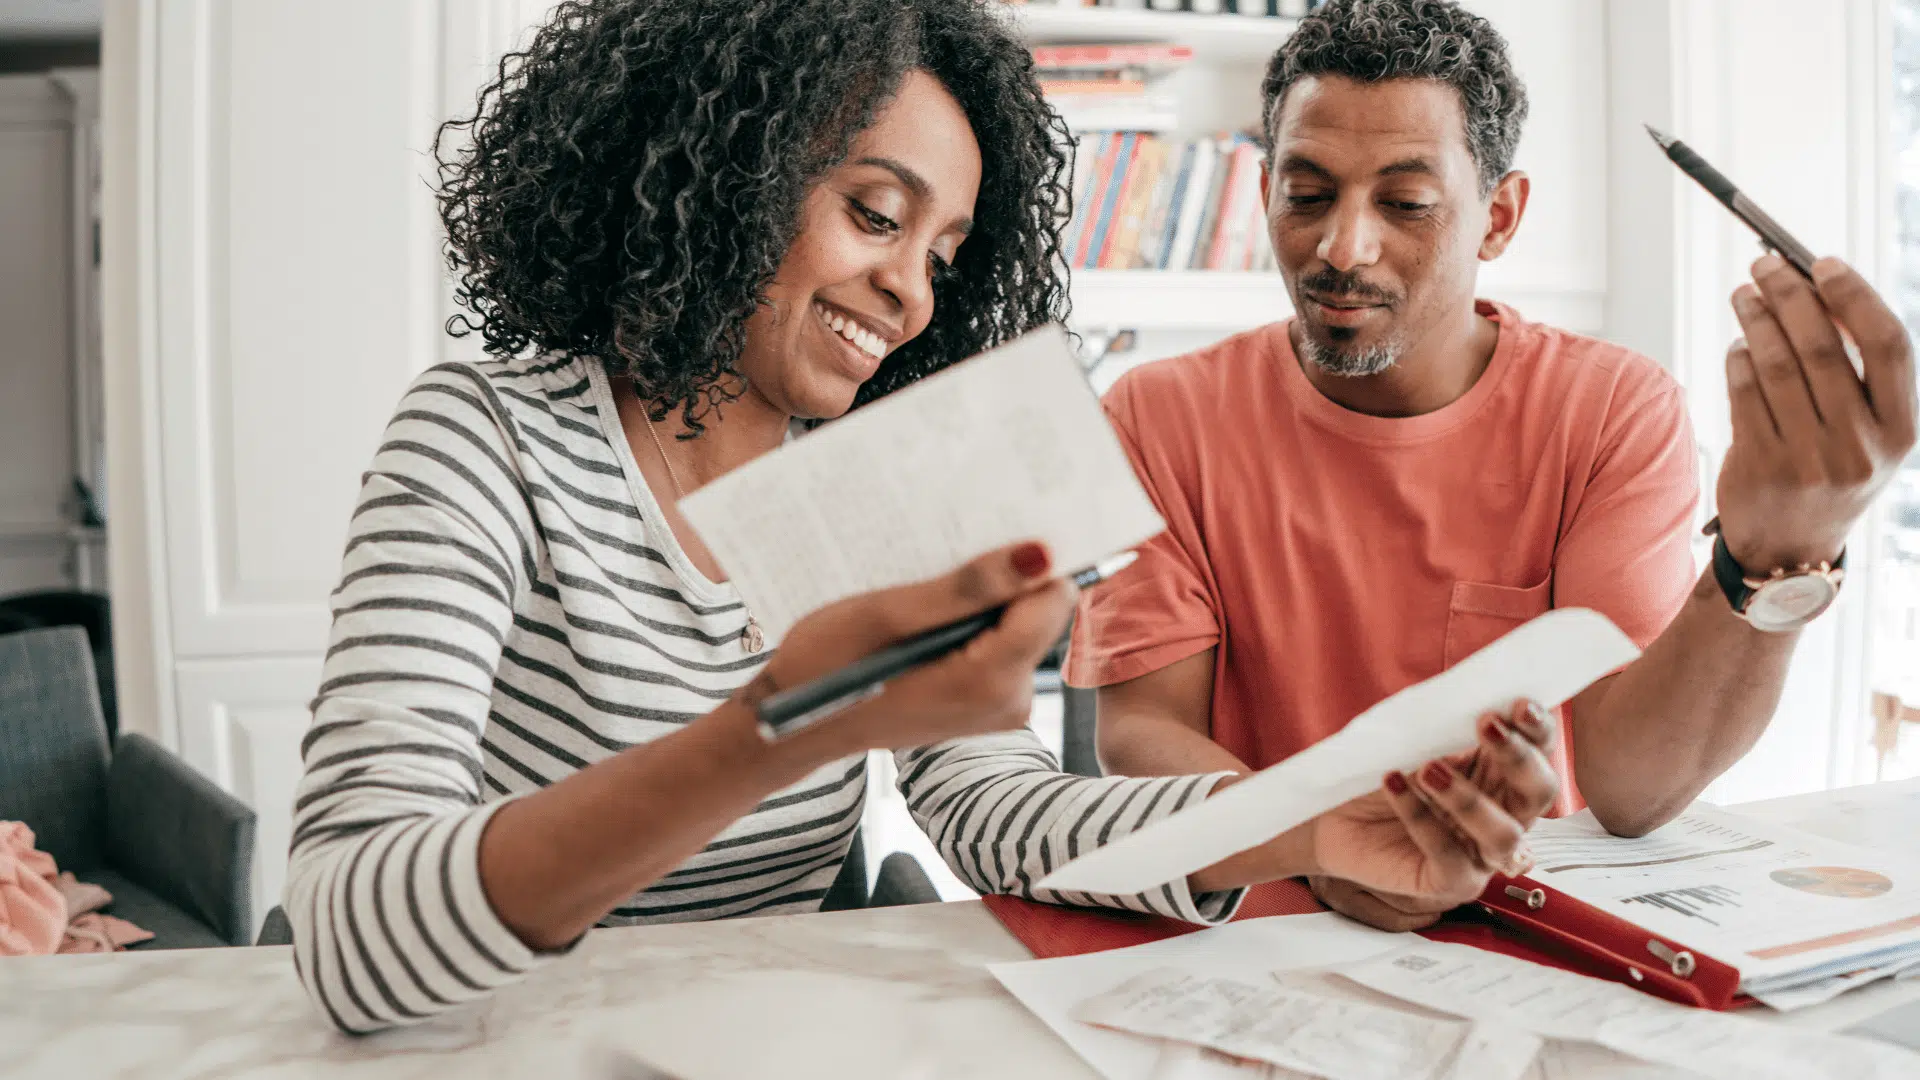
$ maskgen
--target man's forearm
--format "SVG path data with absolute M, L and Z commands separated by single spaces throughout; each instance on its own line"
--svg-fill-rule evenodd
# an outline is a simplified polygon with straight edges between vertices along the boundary
M 1759 632 L 1734 614 L 1710 574 L 1698 581 L 1682 611 L 1636 663 L 1575 699 L 1570 727 L 1575 777 L 1582 794 L 1601 823 L 1617 835 L 1639 835 L 1661 826 L 1682 811 L 1710 782 L 1741 758 L 1763 733 L 1778 704 L 1787 667 L 1799 634 Z
M 1249 773 L 1254 770 L 1208 736 L 1176 720 L 1158 716 L 1102 710 L 1097 745 L 1102 768 L 1108 775 L 1149 776 L 1199 774 L 1226 771 Z

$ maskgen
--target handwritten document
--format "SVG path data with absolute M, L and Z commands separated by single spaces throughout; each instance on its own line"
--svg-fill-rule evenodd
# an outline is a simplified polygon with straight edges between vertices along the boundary
M 1476 742 L 1475 725 L 1481 714 L 1506 710 L 1523 697 L 1553 708 L 1639 655 L 1633 643 L 1603 615 L 1585 609 L 1561 609 L 1535 619 L 1439 676 L 1395 694 L 1360 715 L 1339 732 L 1211 798 L 1068 863 L 1038 883 L 1042 889 L 1122 895 L 1146 891 L 1258 845 L 1315 816 L 1376 788 L 1387 771 L 1412 769 L 1434 758 L 1470 749 Z
M 1482 1080 L 1517 1080 L 1531 1063 L 1541 1041 L 1525 1034 L 1508 1041 L 1504 1071 L 1488 1072 L 1485 1039 L 1471 1039 L 1475 1027 L 1457 1021 L 1431 1018 L 1267 980 L 1257 982 L 1202 976 L 1178 969 L 1159 969 L 1138 976 L 1077 1006 L 1073 1016 L 1082 1022 L 1154 1038 L 1193 1044 L 1240 1059 L 1263 1062 L 1330 1080 L 1441 1080 L 1454 1074 L 1457 1056 L 1469 1045 L 1479 1055 L 1471 1075 Z
M 1510 1025 L 1548 1039 L 1590 1043 L 1649 1062 L 1726 1080 L 1802 1080 L 1829 1077 L 1839 1080 L 1885 1080 L 1920 1075 L 1920 1055 L 1884 1044 L 1797 1027 L 1762 1023 L 1748 1017 L 1685 1007 L 1646 995 L 1628 987 L 1465 946 L 1422 942 L 1339 969 L 1341 975 L 1372 990 L 1449 1015 Z
M 1059 328 L 1048 327 L 929 377 L 743 466 L 685 497 L 679 508 L 718 560 L 769 637 L 776 641 L 808 612 L 852 595 L 933 577 L 997 547 L 1029 539 L 1046 541 L 1061 572 L 1073 573 L 1152 537 L 1164 529 Z

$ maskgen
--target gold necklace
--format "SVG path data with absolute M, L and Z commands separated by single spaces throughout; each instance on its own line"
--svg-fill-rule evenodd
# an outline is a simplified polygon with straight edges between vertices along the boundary
M 668 455 L 647 410 L 643 407 L 642 416 L 675 491 L 677 501 L 684 500 L 685 493 L 674 466 Z M 743 647 L 749 654 L 758 654 L 764 647 L 764 634 L 752 613 L 748 611 L 747 622 L 740 635 Z

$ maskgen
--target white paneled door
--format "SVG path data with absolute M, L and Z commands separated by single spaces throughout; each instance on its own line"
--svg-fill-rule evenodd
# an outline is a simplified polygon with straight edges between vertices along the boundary
M 181 662 L 177 672 L 182 738 L 179 751 L 188 762 L 254 808 L 258 817 L 253 871 L 255 928 L 280 897 L 285 878 L 293 796 L 301 771 L 299 746 L 308 724 L 307 706 L 318 683 L 321 664 L 317 657 L 296 659 L 255 659 Z
M 424 368 L 477 349 L 444 333 L 452 308 L 433 193 L 433 139 L 442 120 L 472 112 L 477 88 L 543 6 L 512 0 L 117 0 L 108 7 L 103 60 L 106 174 L 104 276 L 116 637 L 125 727 L 157 735 L 260 813 L 256 913 L 278 902 L 299 753 L 328 637 L 329 601 L 360 476 L 405 385 Z
M 156 252 L 162 378 L 159 393 L 173 642 L 181 658 L 315 652 L 325 647 L 327 595 L 337 575 L 341 544 L 359 479 L 393 405 L 412 376 L 438 359 L 443 290 L 427 151 L 442 113 L 440 0 L 340 0 L 326 4 L 270 0 L 187 0 L 160 5 L 156 145 L 160 207 Z

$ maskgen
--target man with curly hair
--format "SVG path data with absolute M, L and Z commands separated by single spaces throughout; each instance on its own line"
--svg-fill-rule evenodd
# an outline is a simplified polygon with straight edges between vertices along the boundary
M 354 513 L 296 803 L 285 901 L 301 981 L 338 1027 L 357 1033 L 426 1019 L 512 982 L 594 926 L 818 911 L 842 869 L 864 806 L 867 750 L 895 749 L 907 805 L 957 874 L 977 888 L 1214 922 L 1229 916 L 1244 884 L 1316 871 L 1429 897 L 1465 899 L 1514 854 L 1522 827 L 1550 805 L 1556 784 L 1539 745 L 1487 742 L 1520 805 L 1464 782 L 1430 805 L 1397 783 L 1218 865 L 1140 896 L 1044 896 L 1032 884 L 1076 853 L 1192 805 L 1234 779 L 1225 773 L 1142 779 L 1065 776 L 1026 727 L 1034 666 L 1060 636 L 1074 599 L 1042 544 L 987 553 L 948 577 L 830 605 L 772 644 L 676 507 L 681 495 L 779 446 L 795 426 L 824 420 L 1065 314 L 1058 264 L 1062 157 L 1026 51 L 982 0 L 569 0 L 486 87 L 474 118 L 444 129 L 441 210 L 467 316 L 455 329 L 480 332 L 491 359 L 432 368 L 407 392 L 377 452 Z M 756 731 L 755 703 L 921 630 L 1006 604 L 998 625 L 959 652 L 890 683 L 881 695 L 771 744 Z
M 1108 413 L 1171 529 L 1149 545 L 1133 575 L 1083 601 L 1066 672 L 1071 683 L 1100 687 L 1099 749 L 1110 771 L 1134 775 L 1263 768 L 1307 748 L 1383 697 L 1434 675 L 1551 607 L 1599 609 L 1645 648 L 1644 656 L 1539 723 L 1566 727 L 1563 810 L 1584 801 L 1612 832 L 1639 835 L 1669 820 L 1754 744 L 1775 710 L 1799 628 L 1831 600 L 1848 530 L 1914 443 L 1913 352 L 1896 319 L 1851 269 L 1822 259 L 1811 284 L 1770 255 L 1732 298 L 1745 334 L 1726 355 L 1736 437 L 1719 478 L 1717 572 L 1696 570 L 1688 538 L 1697 496 L 1694 449 L 1681 388 L 1651 360 L 1613 345 L 1528 321 L 1508 306 L 1474 299 L 1478 264 L 1500 256 L 1522 224 L 1530 180 L 1511 168 L 1528 104 L 1501 37 L 1486 20 L 1444 0 L 1330 0 L 1272 57 L 1264 83 L 1267 222 L 1297 317 L 1128 373 L 1107 396 Z M 1315 892 L 1335 908 L 1388 929 L 1414 929 L 1438 917 L 1431 903 L 1317 878 Z M 1854 376 L 1834 319 L 1859 343 L 1866 376 Z M 1774 574 L 1785 580 L 1756 597 L 1756 584 Z

